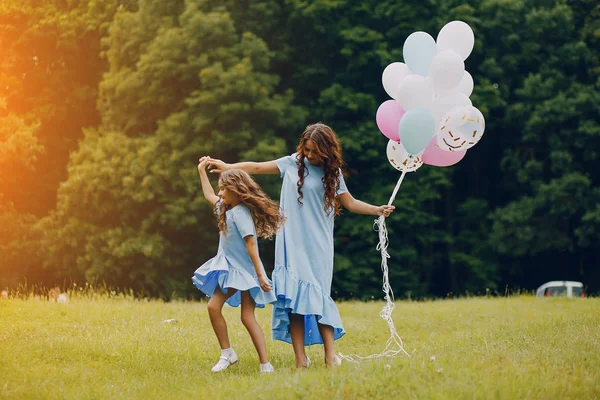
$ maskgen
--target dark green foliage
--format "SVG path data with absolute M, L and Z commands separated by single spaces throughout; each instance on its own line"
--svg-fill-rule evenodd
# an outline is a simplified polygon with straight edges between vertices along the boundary
M 48 284 L 66 279 L 106 282 L 109 286 L 129 287 L 167 297 L 195 293 L 189 278 L 195 267 L 216 253 L 217 231 L 211 208 L 202 198 L 196 171 L 196 159 L 207 154 L 230 161 L 274 159 L 293 152 L 305 124 L 321 121 L 333 126 L 342 141 L 350 191 L 357 198 L 373 204 L 386 204 L 399 175 L 385 159 L 386 140 L 374 125 L 376 108 L 388 98 L 381 85 L 381 73 L 388 63 L 402 60 L 402 43 L 411 32 L 424 29 L 435 37 L 442 25 L 456 18 L 469 22 L 475 33 L 476 45 L 465 65 L 476 81 L 472 101 L 486 116 L 486 134 L 458 165 L 450 168 L 423 167 L 407 176 L 395 201 L 397 210 L 387 221 L 390 240 L 390 281 L 397 297 L 424 297 L 503 290 L 506 285 L 531 289 L 550 279 L 580 279 L 597 292 L 600 286 L 600 173 L 596 165 L 600 156 L 600 6 L 594 1 L 434 1 L 422 2 L 325 0 L 313 1 L 210 0 L 114 2 L 74 2 L 47 2 L 44 13 L 32 5 L 0 6 L 2 62 L 0 66 L 0 83 L 9 88 L 0 107 L 0 221 L 0 285 L 11 285 L 23 278 Z M 339 298 L 381 298 L 381 261 L 372 225 L 375 218 L 345 213 L 337 219 L 334 292 Z M 278 198 L 278 178 L 256 177 L 273 197 Z M 267 271 L 272 269 L 273 241 L 260 245 Z

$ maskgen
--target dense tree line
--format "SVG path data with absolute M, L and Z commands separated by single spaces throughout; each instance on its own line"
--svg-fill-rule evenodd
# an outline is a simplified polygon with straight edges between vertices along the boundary
M 398 176 L 385 157 L 386 139 L 378 132 L 374 117 L 377 108 L 387 97 L 381 84 L 381 73 L 388 63 L 401 60 L 403 39 L 421 29 L 435 35 L 448 20 L 461 19 L 475 30 L 476 45 L 466 64 L 476 82 L 472 99 L 486 116 L 486 134 L 458 165 L 448 168 L 425 166 L 406 177 L 395 203 L 397 210 L 387 222 L 390 239 L 390 280 L 397 296 L 417 297 L 501 291 L 506 287 L 531 289 L 550 279 L 581 279 L 592 292 L 600 289 L 600 171 L 594 166 L 600 157 L 600 6 L 595 1 L 517 0 L 439 1 L 421 2 L 325 0 L 255 0 L 137 0 L 25 1 L 0 4 L 0 286 L 13 286 L 24 281 L 48 286 L 69 281 L 102 282 L 166 297 L 197 294 L 189 279 L 196 266 L 216 253 L 217 231 L 211 208 L 201 196 L 195 165 L 199 156 L 210 155 L 230 161 L 274 159 L 292 152 L 305 125 L 319 120 L 334 127 L 343 144 L 348 186 L 354 196 L 372 203 L 386 203 Z M 334 291 L 338 297 L 379 297 L 381 273 L 372 218 L 345 213 L 337 219 Z M 277 177 L 257 177 L 273 198 L 279 197 Z M 273 242 L 264 242 L 260 247 L 267 270 L 272 268 Z

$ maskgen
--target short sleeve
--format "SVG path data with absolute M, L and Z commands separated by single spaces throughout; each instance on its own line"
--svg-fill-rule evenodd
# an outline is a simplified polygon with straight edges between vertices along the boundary
M 280 172 L 280 176 L 283 177 L 285 173 L 286 170 L 291 166 L 297 165 L 296 164 L 296 155 L 294 152 L 294 154 L 280 158 L 276 160 L 275 161 Z
M 233 216 L 233 221 L 236 227 L 242 238 L 244 238 L 248 236 L 255 235 L 255 228 L 251 213 L 247 208 L 243 208 L 236 211 Z
M 342 173 L 341 169 L 339 170 L 340 184 L 338 191 L 337 189 L 336 196 L 338 196 L 348 192 L 348 190 Z

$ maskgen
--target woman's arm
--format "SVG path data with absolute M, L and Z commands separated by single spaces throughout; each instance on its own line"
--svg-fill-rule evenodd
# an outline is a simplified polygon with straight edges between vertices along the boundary
M 279 169 L 275 161 L 259 162 L 243 162 L 232 164 L 227 164 L 221 160 L 215 159 L 210 158 L 208 163 L 211 168 L 210 173 L 220 173 L 223 171 L 233 169 L 239 169 L 244 171 L 250 174 L 279 174 Z
M 199 160 L 198 171 L 204 196 L 209 203 L 213 206 L 220 198 L 216 195 L 212 186 L 210 183 L 208 176 L 206 172 L 206 167 L 208 166 L 208 162 L 209 158 L 207 157 L 203 157 Z
M 253 235 L 249 235 L 244 238 L 246 246 L 247 251 L 252 261 L 257 275 L 259 279 L 260 286 L 263 291 L 268 292 L 271 290 L 271 285 L 268 280 L 265 273 L 260 260 L 258 252 L 257 244 L 255 240 Z
M 374 206 L 359 200 L 355 199 L 348 191 L 338 196 L 342 205 L 351 212 L 359 214 L 383 216 L 387 217 L 394 211 L 395 207 L 386 205 L 378 206 Z

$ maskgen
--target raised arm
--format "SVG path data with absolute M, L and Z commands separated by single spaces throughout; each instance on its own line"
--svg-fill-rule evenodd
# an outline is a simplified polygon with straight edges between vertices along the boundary
M 386 205 L 378 206 L 371 205 L 362 201 L 356 199 L 348 192 L 346 192 L 338 196 L 342 205 L 351 212 L 359 214 L 383 216 L 387 217 L 394 211 L 395 207 Z
M 209 158 L 208 164 L 209 164 L 211 174 L 212 173 L 220 173 L 223 171 L 233 169 L 239 169 L 244 171 L 250 174 L 279 174 L 279 170 L 275 161 L 259 162 L 242 162 L 233 164 L 229 164 L 222 161 L 223 160 Z
M 209 157 L 203 157 L 199 160 L 198 171 L 204 196 L 209 203 L 213 205 L 219 200 L 219 197 L 215 194 L 214 189 L 210 183 L 208 176 L 206 172 L 206 169 L 208 165 Z

